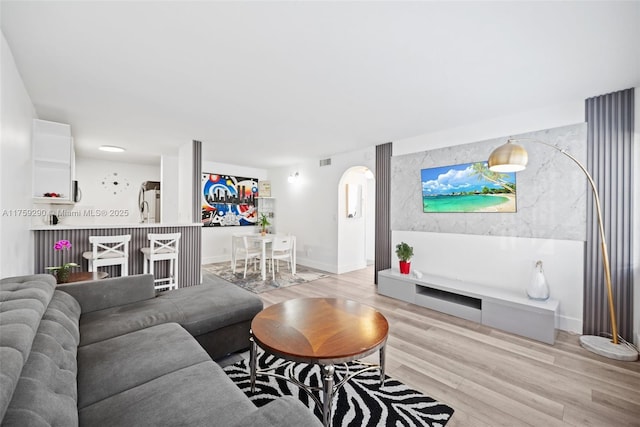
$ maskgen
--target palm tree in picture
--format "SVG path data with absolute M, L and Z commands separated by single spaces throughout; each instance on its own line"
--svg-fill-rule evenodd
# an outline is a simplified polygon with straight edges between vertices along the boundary
M 501 186 L 511 193 L 515 194 L 515 184 L 505 180 L 510 176 L 508 174 L 500 173 L 489 170 L 487 163 L 478 162 L 471 165 L 473 171 L 471 176 L 475 176 L 480 180 L 484 179 L 491 182 Z

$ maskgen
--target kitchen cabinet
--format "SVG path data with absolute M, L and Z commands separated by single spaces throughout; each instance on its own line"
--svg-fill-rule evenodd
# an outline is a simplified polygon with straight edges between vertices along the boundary
M 73 174 L 75 157 L 73 147 L 73 142 L 70 125 L 35 119 L 33 122 L 32 143 L 32 195 L 35 203 L 73 203 L 72 186 Z M 45 193 L 55 193 L 60 197 L 45 197 Z

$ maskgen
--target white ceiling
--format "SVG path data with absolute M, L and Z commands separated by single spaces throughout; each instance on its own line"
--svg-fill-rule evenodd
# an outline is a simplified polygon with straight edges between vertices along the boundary
M 290 164 L 495 117 L 571 101 L 640 85 L 640 2 L 482 2 L 124 2 L 1 1 L 2 28 L 40 119 L 70 123 L 79 156 L 100 157 L 96 147 L 104 143 L 128 148 L 125 158 L 131 161 L 156 161 L 161 153 L 177 154 L 177 148 L 195 139 L 203 141 L 208 160 L 266 168 Z

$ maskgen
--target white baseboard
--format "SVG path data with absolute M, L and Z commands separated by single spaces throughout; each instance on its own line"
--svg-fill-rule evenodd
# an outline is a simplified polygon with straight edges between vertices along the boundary
M 220 256 L 205 257 L 207 258 L 203 257 L 201 260 L 201 264 L 203 265 L 207 264 L 224 262 L 228 262 L 231 260 L 230 255 L 218 255 Z
M 296 265 L 303 265 L 312 268 L 335 274 L 338 274 L 336 270 L 336 266 L 324 263 L 309 259 L 305 257 L 300 257 L 298 256 L 296 260 Z
M 361 263 L 357 264 L 354 264 L 340 267 L 337 274 L 341 274 L 363 269 L 367 267 L 367 263 Z
M 556 323 L 556 329 L 558 329 L 572 333 L 582 334 L 583 329 L 582 320 L 580 319 L 572 318 L 564 316 L 557 315 L 555 323 Z

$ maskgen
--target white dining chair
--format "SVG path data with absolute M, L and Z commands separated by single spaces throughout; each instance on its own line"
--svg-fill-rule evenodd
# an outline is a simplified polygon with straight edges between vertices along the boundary
M 292 236 L 278 236 L 276 235 L 271 243 L 270 263 L 270 267 L 272 274 L 272 280 L 275 280 L 275 274 L 276 268 L 279 272 L 279 260 L 286 260 L 290 271 L 292 271 L 293 258 L 292 243 Z
M 121 276 L 128 276 L 129 244 L 131 237 L 130 235 L 120 235 L 116 236 L 90 236 L 89 240 L 92 245 L 92 251 L 87 251 L 83 253 L 83 258 L 88 259 L 88 268 L 89 272 L 94 272 L 98 267 L 117 265 L 121 265 Z
M 235 275 L 236 269 L 236 265 L 238 257 L 244 257 L 245 261 L 244 269 L 244 273 L 243 277 L 246 278 L 247 269 L 248 261 L 253 258 L 254 262 L 254 271 L 256 268 L 256 264 L 257 260 L 261 258 L 262 252 L 260 247 L 250 244 L 248 236 L 233 236 L 233 243 L 234 249 L 233 254 L 233 272 Z
M 178 288 L 179 254 L 179 244 L 182 233 L 166 233 L 162 234 L 154 233 L 149 233 L 148 238 L 150 242 L 150 246 L 139 249 L 143 253 L 144 259 L 144 263 L 143 270 L 144 274 L 150 274 L 154 275 L 154 289 L 159 290 L 167 289 L 169 290 Z M 159 261 L 169 261 L 169 276 L 156 279 L 154 273 L 155 262 Z

